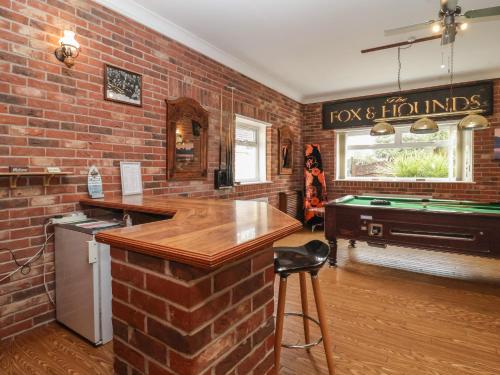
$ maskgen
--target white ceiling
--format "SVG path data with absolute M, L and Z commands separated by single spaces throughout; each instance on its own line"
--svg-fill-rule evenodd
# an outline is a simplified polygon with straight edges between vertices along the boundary
M 421 37 L 430 35 L 430 31 L 415 32 L 397 37 L 384 37 L 384 29 L 436 19 L 440 0 L 96 0 L 101 3 L 199 51 L 302 103 L 356 96 L 397 90 L 397 48 L 368 54 L 360 54 L 361 49 L 406 40 L 409 36 Z M 467 31 L 460 33 L 455 44 L 455 81 L 461 81 L 500 77 L 500 18 L 493 21 L 471 24 Z M 439 40 L 414 45 L 402 53 L 402 84 L 405 89 L 448 83 L 447 69 L 441 69 L 441 48 Z M 500 5 L 500 0 L 458 0 L 464 10 Z

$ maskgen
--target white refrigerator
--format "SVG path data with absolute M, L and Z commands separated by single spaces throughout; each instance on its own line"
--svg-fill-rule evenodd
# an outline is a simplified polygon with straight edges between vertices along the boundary
M 91 219 L 80 222 L 67 224 L 59 224 L 55 226 L 55 270 L 56 320 L 88 340 L 96 346 L 111 341 L 113 337 L 111 303 L 112 296 L 111 285 L 111 265 L 109 245 L 95 242 L 95 234 L 99 231 L 121 226 L 121 222 Z

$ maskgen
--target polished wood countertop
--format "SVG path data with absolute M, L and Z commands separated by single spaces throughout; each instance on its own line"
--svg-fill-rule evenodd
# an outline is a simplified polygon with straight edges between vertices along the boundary
M 213 269 L 258 250 L 302 228 L 302 223 L 264 202 L 236 200 L 196 199 L 159 196 L 143 196 L 137 195 L 114 198 L 94 199 L 83 199 L 79 202 L 83 205 L 165 215 L 173 218 L 134 226 L 104 231 L 97 234 L 96 239 L 100 242 L 134 251 L 207 269 Z

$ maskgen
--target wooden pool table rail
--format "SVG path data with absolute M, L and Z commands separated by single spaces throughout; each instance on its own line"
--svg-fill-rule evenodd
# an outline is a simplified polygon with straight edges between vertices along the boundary
M 353 241 L 364 241 L 371 245 L 384 247 L 389 245 L 458 253 L 495 258 L 500 258 L 500 214 L 485 212 L 466 212 L 451 210 L 442 210 L 422 209 L 381 206 L 348 204 L 347 196 L 340 200 L 329 202 L 325 207 L 325 235 L 329 242 L 331 248 L 330 265 L 336 265 L 337 239 L 341 238 Z

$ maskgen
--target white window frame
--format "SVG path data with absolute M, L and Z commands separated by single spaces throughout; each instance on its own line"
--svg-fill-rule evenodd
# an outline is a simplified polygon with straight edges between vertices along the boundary
M 349 146 L 350 150 L 399 148 L 403 147 L 428 147 L 438 145 L 446 145 L 449 149 L 452 147 L 456 148 L 454 154 L 457 159 L 455 170 L 453 170 L 453 163 L 450 162 L 449 174 L 455 177 L 441 178 L 419 178 L 397 177 L 346 177 L 346 172 L 348 167 L 346 158 L 347 150 L 346 134 L 358 135 L 369 134 L 371 129 L 342 130 L 336 131 L 336 150 L 335 154 L 336 162 L 336 181 L 368 181 L 391 182 L 431 182 L 454 183 L 460 182 L 469 183 L 473 183 L 473 157 L 474 153 L 473 146 L 473 131 L 461 131 L 457 129 L 457 121 L 448 122 L 438 122 L 439 127 L 448 127 L 452 133 L 449 140 L 445 141 L 402 143 L 402 134 L 409 131 L 411 124 L 394 125 L 396 131 L 395 138 L 395 142 L 391 144 L 379 144 L 367 146 Z M 449 153 L 450 161 L 454 153 Z
M 256 172 L 257 178 L 253 179 L 236 180 L 236 182 L 241 184 L 264 183 L 268 182 L 267 177 L 267 129 L 272 126 L 271 124 L 240 115 L 235 115 L 235 130 L 239 127 L 250 129 L 257 131 L 257 140 L 256 144 L 257 150 Z M 235 172 L 237 167 L 235 158 Z M 238 142 L 235 140 L 235 149 Z M 240 144 L 246 144 L 244 141 Z

